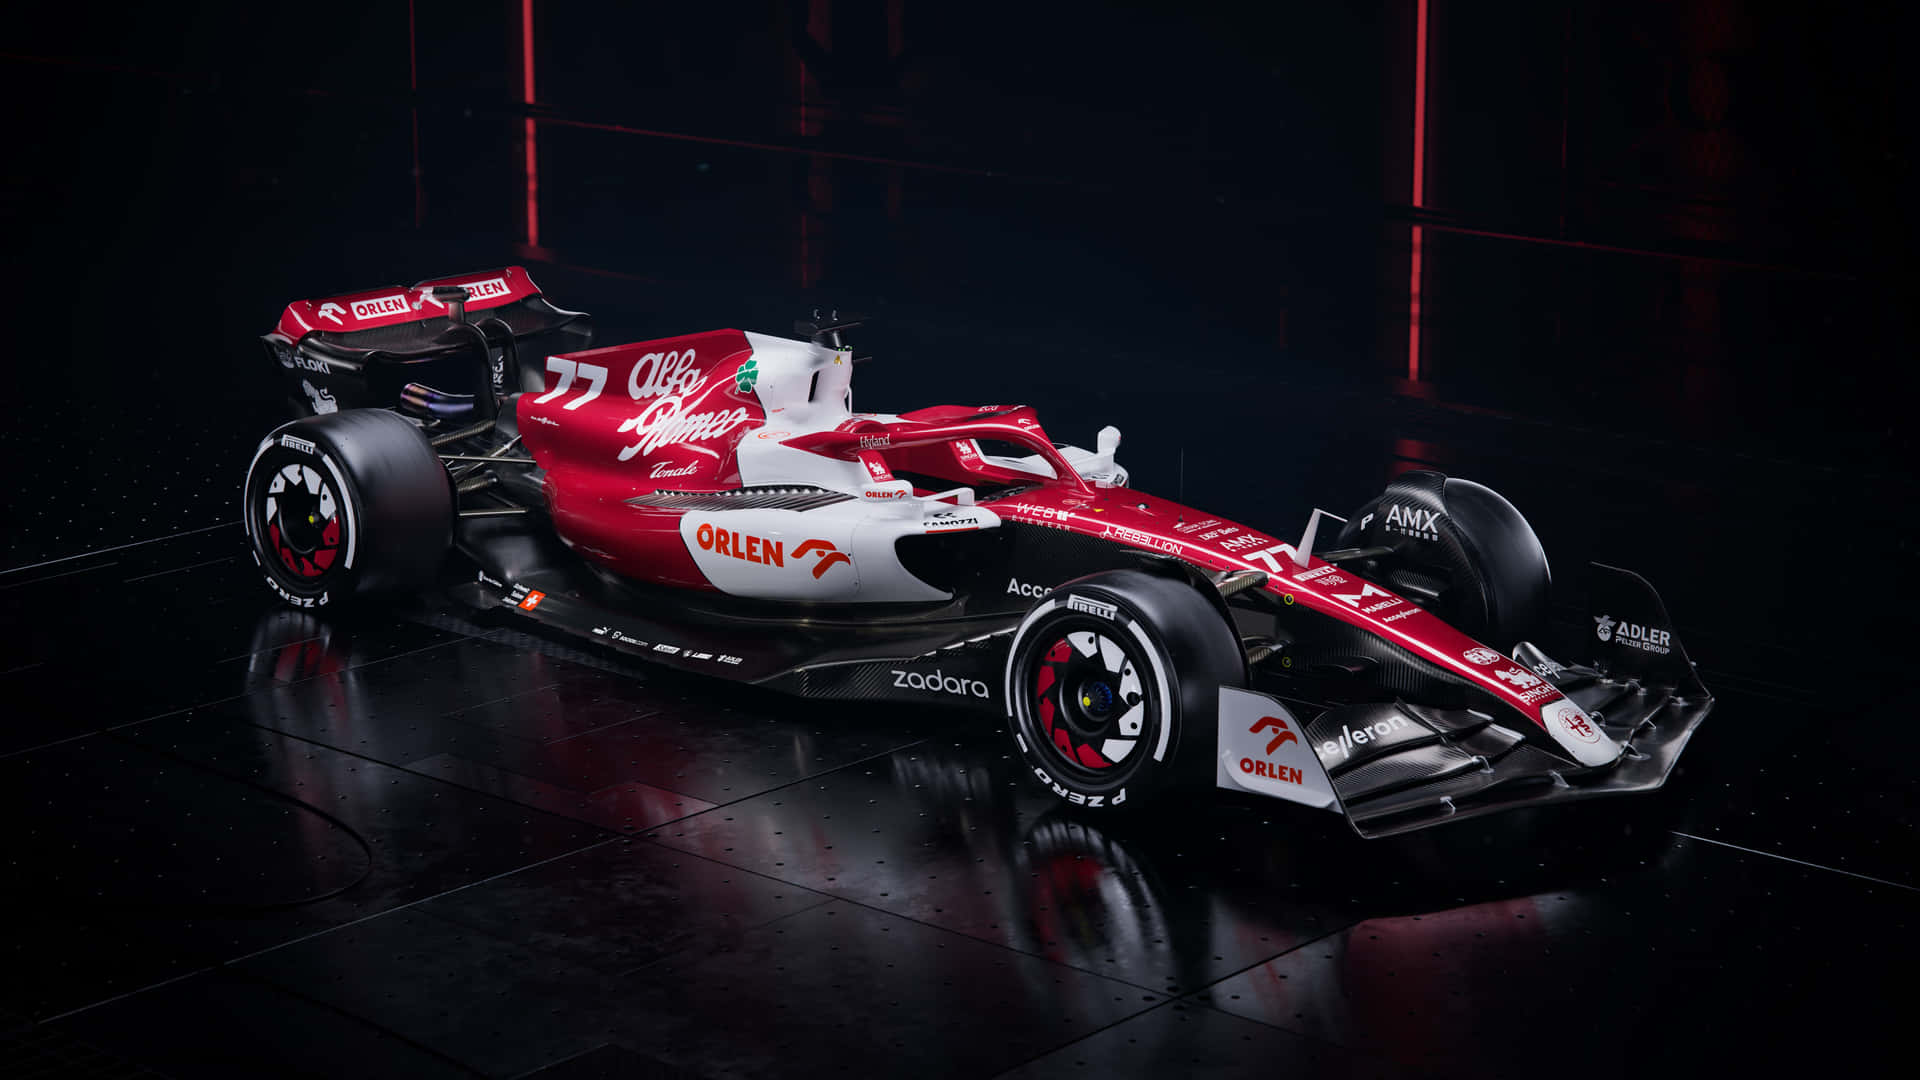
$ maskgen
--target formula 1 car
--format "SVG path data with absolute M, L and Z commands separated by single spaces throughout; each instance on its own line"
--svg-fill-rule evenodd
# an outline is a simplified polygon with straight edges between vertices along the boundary
M 1128 488 L 1117 429 L 1103 428 L 1092 450 L 1052 442 L 1030 407 L 941 405 L 898 414 L 853 412 L 848 322 L 817 316 L 794 339 L 729 329 L 593 349 L 587 316 L 551 305 L 519 267 L 292 304 L 264 342 L 301 414 L 259 443 L 242 492 L 246 535 L 268 583 L 289 605 L 320 610 L 376 592 L 441 584 L 454 599 L 661 664 L 814 697 L 967 706 L 1002 716 L 1026 769 L 1061 801 L 1104 814 L 1209 784 L 1341 812 L 1363 836 L 1381 836 L 1506 808 L 1658 788 L 1712 704 L 1652 587 L 1627 570 L 1594 567 L 1588 656 L 1558 660 L 1533 643 L 1548 623 L 1549 566 L 1531 527 L 1505 498 L 1474 482 L 1418 470 L 1401 475 L 1346 519 L 1316 509 L 1293 541 Z

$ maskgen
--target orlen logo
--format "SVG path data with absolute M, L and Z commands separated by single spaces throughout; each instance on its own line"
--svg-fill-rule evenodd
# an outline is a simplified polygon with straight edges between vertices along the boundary
M 701 523 L 696 530 L 695 539 L 700 547 L 717 555 L 729 556 L 749 562 L 766 565 L 784 566 L 784 547 L 781 541 L 748 534 L 744 536 L 738 531 L 715 528 L 711 523 Z
M 1486 666 L 1498 663 L 1503 659 L 1499 653 L 1484 647 L 1476 647 L 1463 652 L 1463 657 L 1470 662 L 1479 665 Z
M 985 682 L 944 675 L 938 668 L 930 673 L 911 672 L 895 669 L 891 673 L 895 676 L 894 687 L 936 693 L 943 693 L 966 697 L 988 698 L 989 692 Z
M 510 294 L 510 290 L 503 276 L 481 281 L 462 283 L 459 287 L 464 288 L 469 294 L 469 301 L 490 299 Z M 428 296 L 432 295 L 429 289 Z
M 710 523 L 702 523 L 696 528 L 695 541 L 703 550 L 753 563 L 784 567 L 785 549 L 782 541 L 715 527 Z M 829 541 L 809 538 L 790 552 L 795 559 L 803 559 L 810 555 L 819 555 L 811 574 L 817 579 L 821 578 L 834 564 L 851 564 L 850 556 L 837 550 Z
M 1302 772 L 1297 768 L 1243 757 L 1238 764 L 1243 773 L 1297 785 L 1302 783 Z M 1270 729 L 1277 732 L 1268 744 L 1265 752 L 1269 757 L 1287 742 L 1299 743 L 1298 739 L 1285 720 L 1277 717 L 1266 716 L 1259 719 L 1249 728 L 1249 732 L 1256 735 Z
M 351 305 L 351 314 L 357 320 L 364 320 L 392 315 L 409 313 L 411 309 L 404 295 L 397 294 L 384 297 L 355 301 Z
M 819 558 L 811 574 L 818 580 L 833 566 L 839 564 L 852 564 L 850 556 L 837 550 L 833 544 L 825 540 L 817 539 L 808 539 L 795 548 L 793 553 L 796 558 L 801 558 L 818 552 Z
M 442 308 L 447 305 L 433 296 L 433 288 L 438 287 L 455 287 L 465 290 L 467 294 L 467 302 L 486 300 L 508 295 L 511 291 L 503 276 L 479 281 L 443 284 L 438 286 L 430 284 L 420 287 L 421 299 Z
M 1266 754 L 1270 756 L 1282 745 L 1288 742 L 1298 742 L 1297 736 L 1291 731 L 1285 720 L 1272 716 L 1260 718 L 1249 730 L 1251 734 L 1258 734 L 1262 731 L 1270 728 L 1278 732 L 1268 743 Z

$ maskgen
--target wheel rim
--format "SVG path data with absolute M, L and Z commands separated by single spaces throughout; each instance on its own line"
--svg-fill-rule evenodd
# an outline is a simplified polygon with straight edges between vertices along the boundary
M 1147 754 L 1142 745 L 1155 716 L 1146 674 L 1148 668 L 1135 645 L 1109 625 L 1068 622 L 1038 637 L 1045 645 L 1036 650 L 1026 689 L 1038 728 L 1035 734 L 1054 763 L 1077 777 L 1096 782 L 1112 779 Z
M 341 553 L 345 529 L 340 498 L 328 478 L 309 464 L 295 462 L 286 464 L 273 474 L 263 489 L 259 506 L 266 553 L 277 569 L 294 583 L 312 588 L 336 566 Z

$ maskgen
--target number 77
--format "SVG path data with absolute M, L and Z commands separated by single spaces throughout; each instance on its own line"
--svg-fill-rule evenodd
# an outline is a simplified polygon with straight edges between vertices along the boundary
M 557 356 L 547 358 L 546 369 L 559 375 L 559 381 L 553 388 L 535 399 L 535 404 L 543 404 L 567 392 L 572 386 L 577 375 L 586 379 L 589 384 L 585 394 L 563 406 L 566 411 L 576 410 L 601 395 L 608 376 L 608 369 L 601 366 L 580 363 Z

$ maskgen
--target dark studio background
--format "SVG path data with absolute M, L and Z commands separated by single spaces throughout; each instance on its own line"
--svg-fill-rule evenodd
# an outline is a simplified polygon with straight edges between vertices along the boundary
M 891 411 L 940 401 L 1033 403 L 1056 437 L 1087 445 L 1102 423 L 1118 423 L 1135 484 L 1289 535 L 1314 504 L 1345 513 L 1406 467 L 1433 467 L 1491 483 L 1527 512 L 1566 582 L 1594 557 L 1642 570 L 1660 587 L 1708 680 L 1774 704 L 1717 712 L 1698 739 L 1690 801 L 1662 796 L 1666 827 L 1857 874 L 1753 885 L 1778 859 L 1715 872 L 1687 862 L 1699 890 L 1792 896 L 1791 911 L 1719 920 L 1713 900 L 1689 917 L 1724 934 L 1684 972 L 1728 987 L 1780 969 L 1757 937 L 1808 941 L 1756 1014 L 1754 1055 L 1800 1049 L 1808 1015 L 1860 1024 L 1862 1054 L 1893 1036 L 1886 964 L 1913 951 L 1912 778 L 1886 754 L 1912 641 L 1915 156 L 1910 22 L 1865 6 L 1660 3 L 1115 4 L 805 0 L 733 4 L 603 4 L 572 0 L 394 0 L 344 4 L 16 5 L 0 32 L 0 92 L 11 105 L 0 189 L 15 395 L 0 437 L 11 461 L 0 577 L 21 662 L 2 665 L 15 716 L 0 765 L 47 744 L 203 704 L 234 691 L 132 661 L 160 610 L 46 583 L 54 560 L 229 523 L 249 448 L 280 416 L 274 375 L 255 343 L 289 300 L 519 261 L 558 304 L 593 312 L 601 344 L 729 326 L 779 333 L 815 305 L 868 312 L 856 406 Z M 14 1046 L 57 1038 L 42 1021 L 238 955 L 214 932 L 181 960 L 96 979 L 20 935 L 13 955 L 31 972 L 4 1003 Z M 190 1076 L 160 1020 L 90 1023 L 95 1009 L 57 1034 Z M 1361 917 L 1408 916 L 1462 900 L 1393 891 L 1337 895 Z M 31 914 L 41 941 L 149 926 Z M 1297 1024 L 1276 1012 L 1258 1022 L 1350 1049 L 1366 1026 Z M 1447 1063 L 1461 1069 L 1486 1047 L 1422 1030 Z M 440 1063 L 493 1071 L 414 1031 Z M 1503 904 L 1515 891 L 1481 881 L 1464 900 Z M 1654 995 L 1659 1009 L 1698 1007 L 1672 988 Z M 256 929 L 249 950 L 297 935 Z M 230 557 L 210 538 L 192 558 Z

